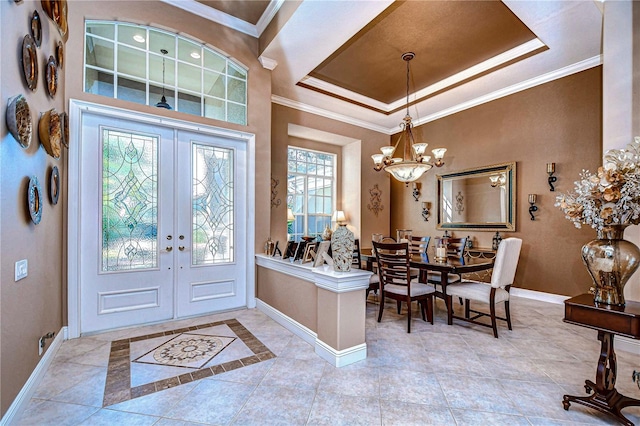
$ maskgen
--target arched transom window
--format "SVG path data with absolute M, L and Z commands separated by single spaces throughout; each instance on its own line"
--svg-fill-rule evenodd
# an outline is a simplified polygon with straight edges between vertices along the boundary
M 85 92 L 148 105 L 157 105 L 165 95 L 167 105 L 178 111 L 244 125 L 247 125 L 247 69 L 224 55 L 207 46 L 179 35 L 151 27 L 118 22 L 86 20 L 85 25 L 85 59 L 84 88 Z

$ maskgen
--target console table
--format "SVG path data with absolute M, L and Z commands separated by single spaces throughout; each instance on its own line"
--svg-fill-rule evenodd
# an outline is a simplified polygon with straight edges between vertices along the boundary
M 578 403 L 610 415 L 624 425 L 634 426 L 621 412 L 622 408 L 630 406 L 640 406 L 640 400 L 624 396 L 615 389 L 616 375 L 616 356 L 614 350 L 614 335 L 619 335 L 635 339 L 640 339 L 640 302 L 626 302 L 625 306 L 615 306 L 595 303 L 592 294 L 582 294 L 565 301 L 565 315 L 564 322 L 593 329 L 598 331 L 598 339 L 601 343 L 601 350 L 597 366 L 595 383 L 589 380 L 585 380 L 585 388 L 588 393 L 594 392 L 588 396 L 576 396 L 564 395 L 563 400 L 564 409 L 568 410 L 571 402 Z

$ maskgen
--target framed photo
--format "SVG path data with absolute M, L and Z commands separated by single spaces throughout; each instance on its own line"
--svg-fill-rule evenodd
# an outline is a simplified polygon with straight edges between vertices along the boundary
M 272 254 L 273 257 L 279 256 L 282 257 L 282 253 L 279 247 L 279 241 L 276 241 L 274 247 Z
M 300 241 L 297 246 L 293 260 L 294 261 L 302 260 L 304 255 L 305 249 L 309 242 L 305 241 Z
M 314 262 L 313 267 L 317 267 L 323 265 L 325 261 L 323 254 L 327 255 L 328 257 L 328 252 L 330 248 L 331 242 L 329 241 L 321 241 L 323 242 L 319 242 L 319 244 L 316 250 L 316 253 Z
M 304 252 L 304 254 L 302 259 L 302 263 L 307 263 L 312 261 L 315 260 L 318 242 L 309 242 L 306 246 Z
M 292 259 L 292 261 L 295 256 L 296 251 L 298 244 L 299 243 L 292 241 L 287 241 L 284 252 L 282 258 L 282 260 L 291 258 Z

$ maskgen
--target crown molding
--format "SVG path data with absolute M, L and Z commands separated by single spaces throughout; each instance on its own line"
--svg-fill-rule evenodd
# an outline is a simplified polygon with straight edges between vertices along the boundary
M 282 105 L 294 109 L 342 122 L 381 133 L 390 135 L 395 133 L 396 129 L 392 127 L 393 133 L 385 127 L 342 114 L 333 112 L 325 109 L 305 104 L 301 102 L 292 100 L 276 95 L 272 95 L 271 98 L 272 103 Z
M 276 60 L 269 58 L 265 56 L 259 56 L 258 59 L 261 64 L 263 68 L 267 69 L 271 71 L 275 69 L 277 67 L 278 63 Z
M 258 21 L 255 26 L 257 32 L 259 38 L 284 3 L 285 0 L 271 0 L 269 4 Z
M 413 125 L 418 126 L 497 99 L 543 84 L 592 68 L 602 64 L 602 55 L 598 55 L 559 69 L 487 94 L 426 116 L 414 120 Z M 271 96 L 272 103 L 278 104 L 302 111 L 350 124 L 385 134 L 391 135 L 398 132 L 397 125 L 389 128 L 352 117 L 295 101 L 276 95 Z

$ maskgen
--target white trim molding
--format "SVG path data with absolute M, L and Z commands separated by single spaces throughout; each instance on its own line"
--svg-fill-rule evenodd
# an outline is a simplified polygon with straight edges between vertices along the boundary
M 67 339 L 67 326 L 61 328 L 42 357 L 39 362 L 5 414 L 0 421 L 0 426 L 11 425 L 16 420 L 26 407 L 35 391 L 46 373 L 63 341 Z
M 510 289 L 510 293 L 512 296 L 525 298 L 535 300 L 556 304 L 563 304 L 565 300 L 570 298 L 567 296 L 553 294 L 513 287 Z
M 314 345 L 317 340 L 317 334 L 308 328 L 296 321 L 259 299 L 256 299 L 256 308 L 268 316 L 273 320 L 309 344 Z

